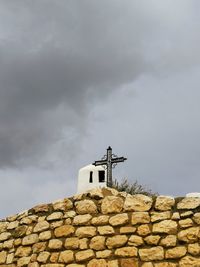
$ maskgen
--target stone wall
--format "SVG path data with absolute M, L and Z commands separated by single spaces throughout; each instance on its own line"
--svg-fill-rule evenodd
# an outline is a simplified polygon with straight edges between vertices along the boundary
M 153 199 L 143 195 L 136 195 L 132 196 L 125 193 L 120 193 L 112 189 L 100 189 L 49 204 L 39 205 L 27 211 L 0 221 L 0 266 L 55 267 L 140 267 L 175 267 L 200 266 L 200 245 L 199 241 L 200 235 L 199 227 L 200 223 L 200 198 L 175 198 L 159 196 Z

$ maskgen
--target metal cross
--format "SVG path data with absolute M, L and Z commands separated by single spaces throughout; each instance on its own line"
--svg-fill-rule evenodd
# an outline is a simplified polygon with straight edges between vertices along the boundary
M 106 165 L 107 169 L 107 186 L 111 187 L 113 182 L 112 181 L 112 169 L 114 164 L 114 166 L 118 163 L 123 162 L 128 159 L 127 158 L 121 157 L 117 157 L 116 155 L 112 154 L 112 148 L 109 146 L 107 149 L 107 155 L 104 156 L 102 160 L 100 160 L 96 161 L 92 164 L 96 166 Z

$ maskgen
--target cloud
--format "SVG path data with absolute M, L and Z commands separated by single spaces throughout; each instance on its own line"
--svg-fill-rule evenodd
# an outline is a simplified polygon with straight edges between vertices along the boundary
M 1 12 L 0 21 L 0 153 L 0 168 L 34 165 L 48 160 L 50 154 L 56 153 L 59 158 L 59 147 L 64 147 L 68 149 L 70 158 L 81 149 L 81 142 L 87 134 L 88 117 L 95 105 L 105 100 L 108 96 L 116 93 L 123 85 L 128 84 L 147 73 L 158 75 L 179 70 L 199 60 L 197 42 L 193 42 L 195 37 L 198 41 L 191 24 L 187 24 L 195 13 L 195 1 L 170 1 L 163 3 L 154 0 L 150 1 L 109 1 L 52 1 L 16 1 L 2 1 L 0 5 Z M 183 24 L 188 26 L 184 28 L 190 34 L 189 41 L 183 31 Z M 192 43 L 193 51 L 189 54 L 188 47 Z

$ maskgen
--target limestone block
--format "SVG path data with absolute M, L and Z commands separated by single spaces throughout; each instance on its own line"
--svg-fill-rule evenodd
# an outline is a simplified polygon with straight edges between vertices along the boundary
M 26 231 L 26 235 L 28 235 L 32 234 L 33 230 L 33 226 L 28 226 Z M 18 229 L 18 228 L 17 227 L 17 229 Z
M 55 229 L 54 234 L 56 235 L 54 236 L 58 238 L 61 237 L 66 237 L 70 236 L 75 232 L 75 228 L 71 225 L 63 225 Z
M 96 217 L 92 218 L 91 224 L 94 225 L 104 225 L 108 224 L 109 218 L 109 216 L 107 215 L 103 215 Z
M 50 256 L 50 261 L 51 263 L 55 263 L 58 262 L 59 254 L 61 253 L 57 252 L 52 252 Z
M 0 253 L 0 264 L 2 264 L 6 262 L 7 253 L 8 252 L 2 251 Z
M 186 229 L 179 232 L 178 235 L 178 239 L 181 241 L 183 241 L 187 243 L 194 242 L 198 240 L 199 232 L 199 227 L 193 227 Z
M 124 206 L 124 210 L 127 211 L 149 211 L 151 209 L 153 201 L 152 198 L 149 197 L 144 195 L 138 194 L 134 195 L 128 195 L 125 200 Z
M 38 205 L 33 208 L 34 212 L 37 213 L 44 212 L 48 212 L 49 210 L 49 206 L 46 204 L 41 204 L 43 205 Z
M 11 233 L 7 232 L 4 232 L 0 234 L 0 242 L 7 240 L 11 237 Z
M 91 221 L 92 216 L 89 214 L 85 214 L 83 215 L 78 215 L 74 217 L 73 224 L 76 225 L 85 225 L 89 224 L 90 219 Z
M 50 257 L 50 253 L 46 251 L 39 253 L 38 258 L 37 256 L 37 261 L 41 263 L 46 263 L 49 257 Z
M 128 246 L 120 248 L 119 248 L 115 250 L 115 255 L 121 257 L 136 257 L 137 255 L 138 249 L 134 247 L 126 247 Z
M 105 237 L 103 236 L 96 236 L 91 239 L 89 247 L 94 250 L 104 250 L 105 248 Z
M 196 224 L 200 225 L 200 212 L 196 213 L 195 213 L 193 217 L 193 221 L 194 220 Z
M 160 233 L 175 234 L 177 231 L 177 222 L 176 222 L 172 220 L 163 220 L 163 221 L 153 224 L 153 227 L 152 232 L 155 233 Z
M 62 264 L 43 264 L 45 265 L 41 265 L 41 267 L 63 267 L 66 265 Z M 71 265 L 66 266 L 68 267 Z
M 193 226 L 193 222 L 192 219 L 188 218 L 186 219 L 180 220 L 179 223 L 180 228 L 187 228 Z
M 159 263 L 155 263 L 154 266 L 155 267 L 178 267 L 179 266 L 178 263 L 168 262 L 163 262 Z
M 95 203 L 93 202 L 95 201 L 89 200 L 81 200 L 83 201 L 79 201 L 75 203 L 76 212 L 79 214 L 96 214 L 97 212 L 97 207 Z
M 15 256 L 20 257 L 25 257 L 30 255 L 32 251 L 32 248 L 28 246 L 25 247 L 21 246 L 19 247 L 18 247 L 15 253 Z
M 164 220 L 169 219 L 170 219 L 171 215 L 171 212 L 169 211 L 165 211 L 163 212 L 152 212 L 151 215 L 151 222 L 155 222 Z
M 149 262 L 145 262 L 147 263 L 143 263 L 142 266 L 143 267 L 154 267 L 153 263 Z
M 85 267 L 85 265 L 79 264 L 71 264 L 67 265 L 67 267 Z
M 172 215 L 171 219 L 174 220 L 179 220 L 180 219 L 180 215 L 179 212 L 174 212 Z
M 64 225 L 63 220 L 58 220 L 60 221 L 52 221 L 50 224 L 50 229 L 54 229 L 59 227 L 63 225 L 63 223 Z M 67 223 L 67 225 L 68 225 L 68 224 Z
M 35 243 L 32 248 L 33 248 L 33 253 L 37 253 L 41 252 L 45 250 L 47 245 L 47 242 L 38 242 L 40 243 Z
M 107 262 L 107 267 L 119 267 L 118 260 L 111 260 Z M 133 264 L 132 267 L 134 267 Z
M 96 235 L 96 227 L 90 226 L 85 226 L 78 228 L 75 233 L 76 236 L 80 238 L 88 237 L 92 237 Z
M 182 246 L 178 246 L 167 250 L 165 256 L 166 259 L 175 259 L 183 257 L 187 252 L 187 251 L 186 247 Z
M 15 239 L 11 239 L 11 240 L 4 241 L 3 246 L 4 249 L 9 249 L 13 248 L 14 240 Z
M 145 224 L 138 226 L 137 231 L 138 235 L 143 236 L 145 236 L 151 233 L 151 228 L 150 230 L 149 224 Z
M 30 262 L 28 265 L 28 267 L 39 267 L 39 266 L 38 262 Z
M 62 251 L 60 254 L 59 259 L 58 261 L 62 263 L 70 263 L 74 261 L 74 255 L 73 251 L 69 250 L 64 250 L 66 251 Z
M 22 241 L 22 239 L 20 238 L 18 238 L 14 240 L 14 245 L 15 247 L 21 245 Z
M 174 206 L 175 202 L 175 199 L 173 197 L 167 196 L 158 196 L 156 199 L 155 205 L 155 209 L 162 211 L 163 211 L 172 210 L 170 209 Z
M 113 235 L 115 232 L 113 228 L 114 227 L 108 226 L 99 226 L 97 229 L 97 230 L 100 235 Z
M 0 233 L 5 232 L 7 228 L 8 222 L 0 222 Z
M 128 245 L 133 246 L 137 246 L 135 247 L 140 246 L 144 244 L 143 238 L 139 236 L 135 235 L 131 235 L 128 241 Z
M 200 255 L 200 247 L 199 243 L 195 243 L 191 244 L 188 244 L 188 251 L 191 255 L 196 256 Z
M 110 257 L 112 253 L 112 251 L 110 250 L 103 250 L 101 251 L 97 251 L 96 254 L 96 258 L 110 258 Z
M 73 210 L 69 211 L 68 211 L 64 213 L 64 218 L 72 218 L 76 216 L 76 212 Z
M 38 216 L 36 215 L 33 215 L 25 217 L 20 220 L 20 224 L 30 225 L 32 223 L 37 221 Z
M 13 263 L 14 255 L 14 253 L 11 253 L 7 255 L 6 264 L 10 264 Z
M 49 229 L 49 223 L 46 221 L 40 221 L 42 222 L 38 222 L 35 227 L 34 226 L 33 232 L 41 232 L 46 230 Z
M 70 209 L 73 208 L 73 204 L 71 200 L 66 198 L 62 200 L 58 200 L 52 203 L 53 209 L 56 211 L 65 211 Z
M 131 221 L 132 225 L 141 224 L 149 223 L 150 221 L 150 217 L 148 212 L 133 212 L 132 214 Z
M 88 248 L 88 238 L 81 238 L 83 239 L 79 239 L 79 249 L 82 250 L 83 250 Z
M 187 210 L 194 209 L 200 206 L 200 198 L 198 197 L 185 197 L 184 199 L 180 201 L 177 205 L 177 209 L 185 209 Z
M 129 220 L 128 215 L 127 213 L 122 213 L 124 214 L 118 214 L 113 216 L 109 219 L 109 223 L 113 226 L 117 226 L 126 224 Z
M 120 227 L 120 234 L 130 234 L 135 233 L 137 228 L 132 226 L 122 226 L 124 227 Z
M 161 240 L 160 245 L 161 245 L 165 247 L 172 247 L 176 246 L 177 240 L 177 239 L 176 235 L 169 235 L 165 237 Z
M 38 234 L 30 234 L 32 235 L 25 236 L 22 241 L 22 245 L 31 245 L 37 243 L 39 240 Z
M 107 267 L 107 262 L 103 259 L 92 259 L 87 265 L 87 267 Z
M 41 241 L 45 241 L 51 239 L 52 233 L 51 235 L 51 231 L 45 231 L 39 234 L 39 240 Z
M 76 237 L 72 237 L 70 238 L 66 238 L 65 243 L 65 248 L 70 249 L 78 249 L 79 245 L 79 239 Z
M 123 199 L 119 197 L 113 196 L 109 196 L 105 197 L 102 201 L 101 208 L 102 213 L 105 214 L 118 213 L 122 211 L 124 203 Z
M 139 266 L 138 261 L 138 260 L 134 258 L 128 258 L 130 259 L 123 258 L 125 259 L 121 259 L 120 263 L 121 261 L 121 267 L 138 267 Z
M 199 267 L 200 265 L 200 258 L 196 258 L 191 256 L 186 256 L 182 258 L 179 262 L 179 266 L 182 267 L 193 267 L 191 266 L 195 267 Z
M 84 261 L 89 260 L 95 257 L 95 255 L 93 251 L 94 250 L 89 249 L 87 250 L 80 251 L 75 254 L 75 257 L 77 262 L 81 262 Z
M 7 227 L 7 230 L 11 230 L 17 227 L 18 227 L 19 223 L 18 221 L 12 221 L 14 222 L 10 222 Z
M 147 243 L 145 244 L 152 245 L 158 245 L 159 242 L 161 238 L 159 235 L 150 235 L 146 237 L 145 236 L 144 241 Z
M 53 250 L 57 249 L 61 249 L 62 247 L 62 241 L 58 239 L 51 239 L 49 242 L 48 247 L 49 249 L 53 249 Z
M 21 257 L 23 258 L 19 258 L 17 262 L 17 267 L 21 267 L 26 266 L 29 264 L 31 257 Z
M 143 249 L 139 249 L 139 255 L 142 261 L 148 261 L 159 260 L 163 260 L 164 258 L 164 249 L 162 247 L 158 246 L 156 247 L 149 248 Z
M 47 216 L 46 220 L 48 221 L 61 220 L 63 217 L 63 213 L 58 211 L 59 212 L 54 212 L 48 216 Z
M 115 235 L 115 236 L 107 238 L 106 243 L 106 245 L 109 249 L 116 248 L 123 246 L 127 243 L 128 237 L 125 235 Z

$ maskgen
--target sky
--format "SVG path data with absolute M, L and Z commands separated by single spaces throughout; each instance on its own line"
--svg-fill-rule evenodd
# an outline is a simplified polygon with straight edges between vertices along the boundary
M 200 41 L 200 2 L 196 0 L 170 0 L 166 1 L 154 0 L 58 0 L 0 0 L 0 182 L 0 218 L 22 211 L 40 203 L 46 203 L 76 194 L 78 169 L 99 159 L 105 154 L 107 146 L 112 146 L 115 155 L 128 157 L 127 161 L 118 165 L 114 170 L 114 177 L 120 180 L 127 177 L 130 183 L 136 181 L 140 184 L 162 195 L 183 196 L 189 192 L 200 191 L 200 116 L 200 55 L 199 51 Z

